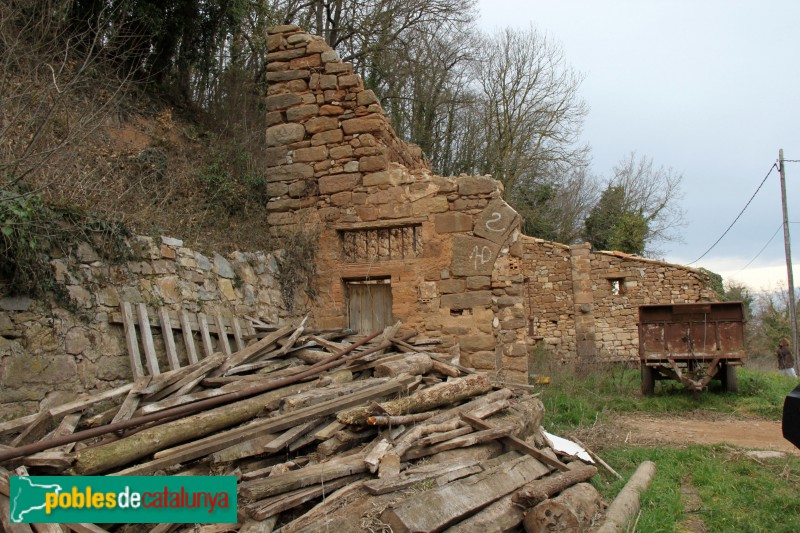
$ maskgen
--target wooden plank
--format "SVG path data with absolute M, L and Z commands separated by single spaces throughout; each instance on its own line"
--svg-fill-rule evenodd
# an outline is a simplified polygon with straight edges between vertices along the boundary
M 231 349 L 227 333 L 223 319 L 219 311 L 215 315 L 215 322 L 217 325 L 219 343 L 218 343 L 221 348 L 222 353 L 223 353 L 227 356 L 231 356 Z
M 180 368 L 180 363 L 178 359 L 169 313 L 167 309 L 161 306 L 158 311 L 162 335 L 164 339 L 166 354 L 170 369 L 173 370 Z
M 189 320 L 189 315 L 187 311 L 183 310 L 180 314 L 180 323 L 185 347 L 189 364 L 193 364 L 198 362 L 197 353 L 192 329 Z
M 303 424 L 299 424 L 280 435 L 264 447 L 264 452 L 269 454 L 278 452 L 289 446 L 289 445 L 309 431 L 315 428 L 317 424 L 316 419 Z
M 152 376 L 145 376 L 136 380 L 133 387 L 126 397 L 119 409 L 111 421 L 112 423 L 130 419 L 136 411 L 142 397 L 142 390 L 148 386 L 152 380 Z
M 248 512 L 253 519 L 258 520 L 262 520 L 266 519 L 310 501 L 316 499 L 333 490 L 338 489 L 363 478 L 364 474 L 358 474 L 347 476 L 321 484 L 299 489 L 279 496 L 251 504 L 246 507 Z
M 265 453 L 264 447 L 277 438 L 272 434 L 265 435 L 244 441 L 214 453 L 210 455 L 211 462 L 215 464 L 228 462 Z
M 76 533 L 108 533 L 108 531 L 94 524 L 82 523 L 80 524 L 64 524 L 67 528 Z
M 245 344 L 242 335 L 242 330 L 238 318 L 234 317 L 231 320 L 231 324 L 233 332 L 234 338 L 235 343 L 238 351 L 245 349 Z
M 295 328 L 290 325 L 286 325 L 262 339 L 248 346 L 244 349 L 232 355 L 219 371 L 220 374 L 223 374 L 229 369 L 243 364 L 256 357 L 264 351 L 271 349 L 270 346 L 274 345 L 277 341 Z
M 140 355 L 131 305 L 129 302 L 121 302 L 121 308 L 126 344 L 130 360 L 132 372 L 134 379 L 141 377 L 145 375 Z
M 44 437 L 50 430 L 53 423 L 53 419 L 52 414 L 48 411 L 44 411 L 39 413 L 34 421 L 14 439 L 11 441 L 10 446 L 14 448 L 37 441 Z
M 83 398 L 72 401 L 50 409 L 49 411 L 54 418 L 81 410 L 94 404 L 106 400 L 128 393 L 134 384 L 130 383 L 122 386 L 87 398 Z M 0 435 L 19 431 L 35 421 L 39 414 L 37 413 L 0 423 Z
M 441 531 L 480 509 L 509 494 L 525 484 L 549 472 L 548 468 L 529 456 L 518 457 L 515 451 L 503 456 L 498 465 L 483 472 L 445 485 L 441 487 L 418 493 L 406 499 L 396 506 L 388 508 L 382 513 L 381 518 L 395 533 L 414 531 Z
M 185 367 L 180 370 L 191 369 L 191 371 L 179 380 L 148 397 L 147 401 L 157 401 L 165 398 L 179 390 L 193 387 L 209 373 L 213 369 L 223 363 L 225 358 L 223 354 L 217 353 L 190 367 Z
M 512 436 L 502 437 L 502 441 L 510 447 L 527 454 L 549 466 L 563 472 L 568 471 L 568 467 L 556 459 L 550 457 L 522 440 Z M 492 429 L 492 426 L 482 420 L 463 412 L 460 415 L 462 419 L 476 429 L 483 430 Z
M 65 416 L 57 428 L 45 438 L 59 438 L 74 433 L 82 417 L 82 413 L 73 413 Z M 56 451 L 71 452 L 76 443 L 69 443 L 54 449 Z
M 144 303 L 139 303 L 137 306 L 137 314 L 139 321 L 139 329 L 145 356 L 146 367 L 152 376 L 156 376 L 161 373 L 159 367 L 155 348 L 150 327 L 148 316 L 147 309 Z
M 209 330 L 209 327 L 206 315 L 203 313 L 198 313 L 198 320 L 202 343 L 203 348 L 205 357 L 211 356 L 214 352 Z
M 4 495 L 0 495 L 0 527 L 4 532 L 11 533 L 34 533 L 30 525 L 22 523 L 12 523 L 10 519 L 10 502 L 8 497 Z
M 253 500 L 257 500 L 274 496 L 320 483 L 327 483 L 333 480 L 352 475 L 366 472 L 367 468 L 363 460 L 364 456 L 360 454 L 355 454 L 350 456 L 337 458 L 321 463 L 310 465 L 298 470 L 294 470 L 264 478 L 241 483 L 239 489 L 241 496 Z

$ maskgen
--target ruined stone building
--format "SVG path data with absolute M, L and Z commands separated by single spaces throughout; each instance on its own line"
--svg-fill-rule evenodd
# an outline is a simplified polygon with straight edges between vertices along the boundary
M 541 345 L 563 360 L 578 357 L 607 360 L 634 359 L 637 353 L 636 306 L 646 303 L 697 301 L 711 296 L 703 274 L 694 270 L 617 253 L 592 253 L 588 245 L 566 246 L 521 235 L 519 215 L 502 199 L 502 186 L 490 177 L 446 177 L 434 176 L 416 149 L 397 138 L 375 95 L 321 38 L 308 35 L 293 25 L 273 28 L 269 37 L 266 139 L 270 153 L 268 221 L 273 230 L 287 236 L 299 231 L 318 235 L 317 276 L 318 298 L 311 312 L 317 326 L 347 326 L 369 333 L 401 319 L 404 328 L 441 339 L 443 349 L 460 355 L 462 364 L 484 370 L 495 370 L 510 381 L 527 382 L 531 349 Z

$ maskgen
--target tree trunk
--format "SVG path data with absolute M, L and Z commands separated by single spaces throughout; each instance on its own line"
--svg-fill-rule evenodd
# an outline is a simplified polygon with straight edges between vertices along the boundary
M 614 533 L 623 531 L 632 518 L 638 513 L 640 505 L 639 497 L 647 488 L 655 472 L 655 464 L 650 461 L 644 461 L 638 468 L 608 508 L 605 521 L 596 533 Z
M 468 398 L 489 392 L 492 386 L 488 376 L 484 374 L 476 374 L 464 378 L 438 384 L 428 388 L 418 391 L 407 397 L 382 403 L 380 405 L 385 414 L 394 416 L 421 412 L 431 410 L 444 405 L 451 405 Z M 366 425 L 369 417 L 374 414 L 369 407 L 357 407 L 340 412 L 336 418 L 341 422 L 347 424 L 355 424 Z
M 551 531 L 568 531 L 577 533 L 585 530 L 591 523 L 596 513 L 602 509 L 602 500 L 600 495 L 592 485 L 587 483 L 580 483 L 565 490 L 556 498 L 546 500 L 540 503 L 526 514 L 523 523 L 526 533 L 545 533 Z
M 160 450 L 191 440 L 195 440 L 223 429 L 243 422 L 256 416 L 269 404 L 283 397 L 311 387 L 312 384 L 304 383 L 279 389 L 251 398 L 203 412 L 165 424 L 141 431 L 130 436 L 104 445 L 84 449 L 76 453 L 75 472 L 80 475 L 94 475 L 132 462 Z
M 526 508 L 532 508 L 543 501 L 564 490 L 578 483 L 586 482 L 597 473 L 597 467 L 587 465 L 568 471 L 555 474 L 532 482 L 524 486 L 514 494 L 512 499 L 516 504 Z
M 374 367 L 374 377 L 395 377 L 403 373 L 414 375 L 423 375 L 429 372 L 433 366 L 433 362 L 430 357 L 424 354 L 408 354 L 400 360 L 386 362 L 378 364 Z

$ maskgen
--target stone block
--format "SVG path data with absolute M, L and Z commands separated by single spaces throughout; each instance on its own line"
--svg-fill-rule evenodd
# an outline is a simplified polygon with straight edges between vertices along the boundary
M 265 106 L 268 111 L 282 110 L 298 104 L 302 102 L 301 96 L 291 93 L 266 96 L 265 102 Z
M 319 116 L 308 120 L 305 124 L 305 128 L 308 133 L 313 135 L 314 134 L 330 130 L 336 130 L 339 126 L 339 121 L 337 117 L 323 116 Z
M 353 146 L 347 145 L 330 148 L 329 153 L 330 158 L 335 159 L 340 159 L 347 158 L 352 156 L 354 151 Z
M 453 310 L 470 309 L 477 307 L 492 305 L 492 296 L 491 291 L 473 291 L 464 293 L 443 295 L 441 298 L 441 307 Z
M 292 107 L 286 111 L 286 117 L 289 122 L 296 122 L 315 116 L 319 114 L 319 106 L 315 105 L 302 105 L 298 106 Z
M 476 219 L 474 231 L 475 235 L 485 238 L 498 244 L 505 242 L 511 231 L 519 226 L 520 218 L 516 212 L 507 204 L 501 200 L 497 199 L 490 202 L 487 206 Z
M 431 197 L 422 198 L 412 203 L 412 214 L 415 216 L 430 215 L 428 214 L 448 212 L 449 204 L 446 197 L 442 196 L 435 196 Z
M 459 194 L 464 196 L 483 195 L 489 194 L 498 190 L 498 182 L 489 176 L 462 176 L 457 179 L 458 183 L 458 190 Z
M 311 147 L 298 149 L 293 152 L 293 160 L 296 162 L 311 162 L 322 161 L 328 157 L 328 149 L 324 146 L 313 146 Z
M 459 235 L 455 235 L 453 242 L 453 253 L 451 269 L 455 275 L 469 277 L 467 276 L 491 275 L 492 273 L 495 261 L 500 249 L 498 245 L 484 239 L 473 237 Z
M 459 293 L 463 293 L 466 287 L 466 281 L 462 279 L 449 279 L 439 281 L 438 285 L 440 293 L 445 294 Z
M 388 165 L 388 161 L 385 155 L 375 156 L 361 157 L 359 161 L 359 171 L 364 172 L 377 172 L 386 169 Z
M 357 105 L 362 106 L 368 106 L 372 104 L 377 104 L 381 102 L 379 100 L 372 90 L 365 90 L 358 93 L 357 98 Z
M 266 78 L 267 82 L 278 82 L 309 78 L 311 74 L 309 70 L 286 70 L 288 71 L 274 72 L 266 72 Z
M 289 61 L 289 68 L 292 69 L 308 69 L 308 68 L 320 66 L 322 63 L 320 54 L 314 54 L 296 58 Z
M 444 233 L 467 232 L 472 230 L 473 226 L 473 217 L 467 214 L 458 212 L 447 212 L 449 213 L 437 214 L 434 218 L 435 228 L 438 233 Z
M 491 289 L 491 276 L 471 276 L 466 279 L 466 288 L 469 290 L 474 290 Z
M 338 83 L 339 87 L 344 88 L 359 87 L 361 83 L 361 80 L 359 76 L 355 74 L 343 74 L 338 76 Z
M 267 128 L 266 135 L 266 140 L 267 146 L 280 146 L 290 144 L 304 139 L 306 130 L 302 124 L 281 124 Z
M 324 144 L 328 144 L 340 142 L 344 139 L 344 135 L 341 129 L 334 129 L 314 134 L 311 139 L 311 145 L 314 146 Z
M 347 206 L 351 204 L 352 200 L 352 193 L 349 191 L 343 191 L 331 195 L 330 199 L 332 205 L 340 207 Z
M 382 118 L 366 117 L 364 118 L 355 118 L 342 121 L 342 129 L 346 135 L 350 135 L 384 130 L 387 125 L 386 121 Z
M 405 173 L 402 169 L 393 169 L 384 171 L 367 174 L 364 177 L 364 187 L 374 186 L 389 185 L 396 186 L 407 182 L 408 180 Z
M 469 354 L 462 354 L 462 363 L 466 366 L 474 368 L 478 370 L 495 370 L 497 367 L 497 355 L 492 351 L 481 351 Z
M 266 176 L 268 182 L 287 181 L 291 181 L 312 178 L 314 175 L 314 169 L 311 165 L 304 163 L 293 163 L 293 164 L 278 166 L 267 169 Z
M 360 184 L 360 174 L 338 174 L 340 175 L 324 176 L 318 180 L 320 194 L 326 195 L 344 191 L 350 191 Z

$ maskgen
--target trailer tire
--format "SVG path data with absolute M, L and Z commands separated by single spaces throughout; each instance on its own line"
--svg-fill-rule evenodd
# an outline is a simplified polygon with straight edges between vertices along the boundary
M 738 366 L 725 363 L 723 370 L 722 379 L 724 389 L 728 392 L 739 393 Z
M 644 396 L 650 396 L 654 395 L 655 389 L 655 369 L 644 364 L 641 364 L 641 391 Z

